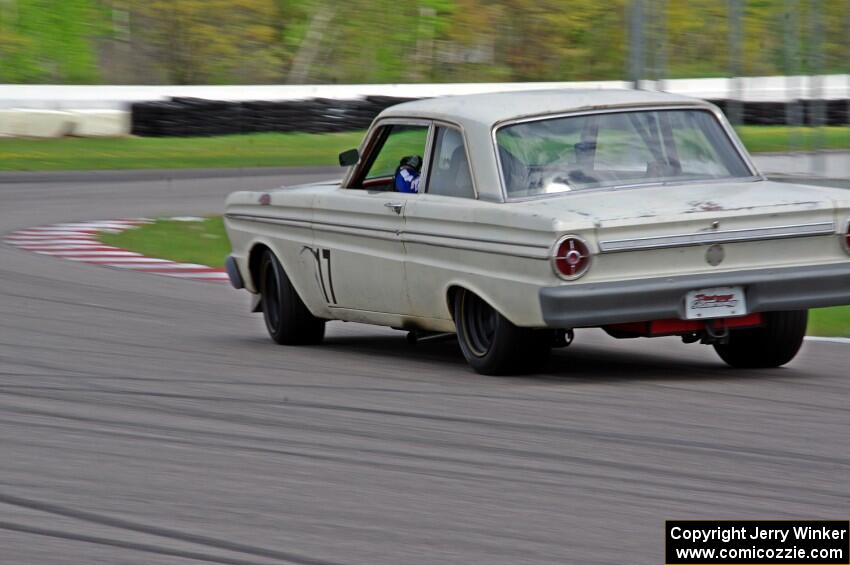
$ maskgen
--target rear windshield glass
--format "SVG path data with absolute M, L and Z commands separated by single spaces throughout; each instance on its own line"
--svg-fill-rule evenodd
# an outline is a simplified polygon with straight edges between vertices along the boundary
M 498 151 L 508 197 L 522 197 L 592 188 L 721 179 L 748 178 L 752 175 L 741 155 L 712 113 L 704 110 L 642 110 L 544 119 L 505 126 L 498 130 L 496 136 Z

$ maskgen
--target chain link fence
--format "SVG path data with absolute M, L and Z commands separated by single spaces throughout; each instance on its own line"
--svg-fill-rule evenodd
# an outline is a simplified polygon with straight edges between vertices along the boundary
M 778 154 L 771 159 L 771 166 L 789 174 L 850 178 L 850 151 L 829 151 L 825 133 L 825 127 L 844 127 L 850 140 L 850 56 L 844 60 L 843 76 L 825 76 L 825 55 L 830 46 L 824 40 L 826 3 L 836 0 L 784 0 L 783 11 L 778 21 L 782 29 L 771 29 L 772 33 L 781 36 L 781 66 L 784 71 L 783 83 L 771 102 L 755 103 L 748 94 L 747 84 L 752 81 L 744 80 L 746 31 L 743 20 L 748 0 L 718 0 L 717 4 L 725 9 L 728 62 L 728 92 L 720 104 L 730 121 L 737 127 L 747 124 L 783 125 L 787 127 L 785 158 Z M 669 48 L 667 18 L 669 2 L 678 0 L 630 0 L 627 13 L 629 34 L 628 51 L 628 67 L 629 79 L 634 88 L 665 89 Z M 827 79 L 844 81 L 844 95 L 832 99 L 824 86 Z M 850 46 L 850 9 L 843 25 L 845 45 Z M 805 128 L 813 128 L 805 135 Z

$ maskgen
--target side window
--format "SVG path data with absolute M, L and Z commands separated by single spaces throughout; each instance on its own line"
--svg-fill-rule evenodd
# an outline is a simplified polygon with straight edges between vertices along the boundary
M 432 160 L 429 168 L 428 193 L 433 194 L 447 196 L 471 198 L 475 197 L 470 169 L 465 149 L 463 138 L 460 132 L 451 128 L 437 127 Z
M 402 158 L 408 156 L 416 156 L 423 157 L 426 143 L 428 130 L 428 126 L 400 125 L 387 126 L 389 131 L 382 145 L 377 150 L 378 152 L 365 176 L 366 181 L 374 179 L 384 178 L 393 176 Z

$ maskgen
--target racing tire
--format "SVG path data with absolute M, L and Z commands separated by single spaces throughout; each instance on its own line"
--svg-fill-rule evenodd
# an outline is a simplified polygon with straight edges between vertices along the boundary
M 266 250 L 261 257 L 257 271 L 263 317 L 270 337 L 279 345 L 313 345 L 321 343 L 325 330 L 325 321 L 312 315 L 298 295 L 277 258 L 270 250 Z
M 552 331 L 517 327 L 474 293 L 462 289 L 455 293 L 453 308 L 459 344 L 465 358 L 473 370 L 483 375 L 501 375 L 527 373 L 542 369 L 549 359 L 553 337 Z
M 723 361 L 735 368 L 773 368 L 786 364 L 796 356 L 802 344 L 807 329 L 808 310 L 790 311 L 767 312 L 762 314 L 764 322 L 761 327 L 735 330 L 730 331 L 728 343 L 714 343 L 714 348 Z

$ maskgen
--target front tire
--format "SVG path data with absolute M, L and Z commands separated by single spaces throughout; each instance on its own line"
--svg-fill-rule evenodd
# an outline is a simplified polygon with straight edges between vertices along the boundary
M 275 255 L 269 250 L 265 250 L 261 258 L 257 272 L 264 320 L 270 336 L 276 343 L 283 345 L 308 345 L 319 344 L 324 337 L 325 321 L 312 315 L 298 295 Z
M 549 358 L 553 336 L 551 331 L 517 327 L 479 297 L 471 292 L 461 289 L 454 296 L 454 316 L 459 344 L 466 360 L 476 372 L 487 375 L 498 375 L 529 372 L 542 368 Z
M 728 365 L 737 368 L 775 368 L 790 362 L 796 355 L 801 347 L 807 326 L 808 310 L 784 311 L 763 313 L 764 324 L 757 328 L 734 330 L 730 332 L 728 343 L 714 345 L 716 352 Z

